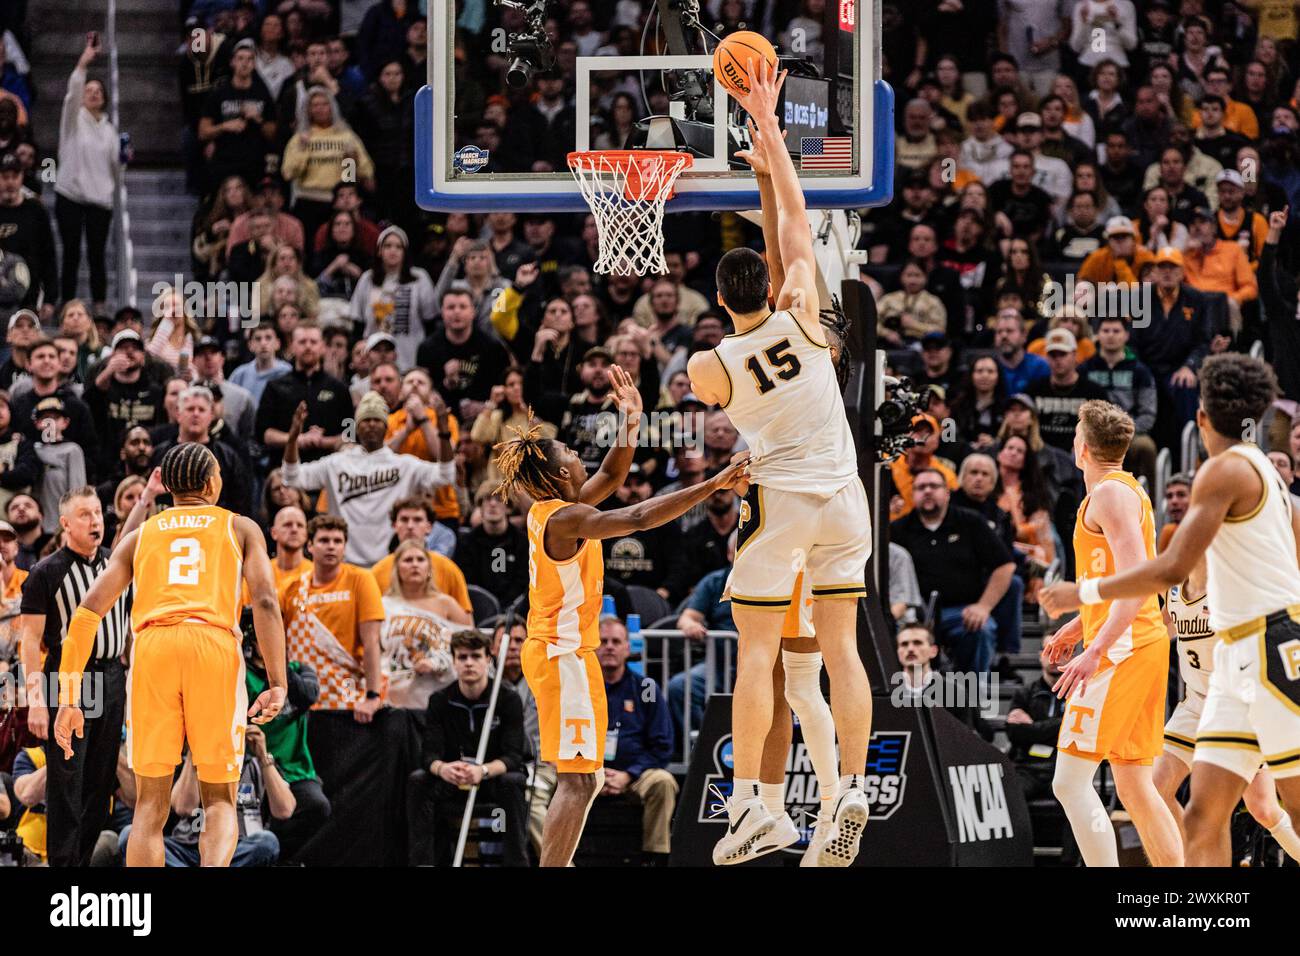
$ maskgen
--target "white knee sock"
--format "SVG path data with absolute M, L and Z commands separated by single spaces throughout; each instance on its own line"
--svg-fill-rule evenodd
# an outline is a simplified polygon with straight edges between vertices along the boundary
M 804 741 L 817 778 L 823 807 L 828 808 L 838 795 L 839 782 L 835 740 L 835 727 L 831 710 L 821 691 L 820 678 L 822 667 L 822 653 L 797 653 L 782 651 L 782 657 L 785 674 L 785 698 L 799 720 Z
M 785 783 L 772 783 L 760 782 L 760 794 L 764 805 L 771 814 L 778 817 L 786 812 L 784 797 Z
M 1269 828 L 1269 832 L 1288 855 L 1294 860 L 1300 861 L 1300 838 L 1294 829 L 1290 815 L 1284 810 L 1280 819 L 1273 827 Z
M 1093 784 L 1097 763 L 1058 751 L 1052 790 L 1065 812 L 1086 865 L 1090 867 L 1118 867 L 1116 838 L 1109 815 Z

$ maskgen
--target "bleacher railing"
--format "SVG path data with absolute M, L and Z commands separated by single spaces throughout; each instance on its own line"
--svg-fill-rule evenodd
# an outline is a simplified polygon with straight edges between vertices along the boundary
M 137 276 L 133 258 L 133 248 L 130 236 L 130 219 L 128 210 L 125 166 L 120 166 L 114 200 L 114 242 L 116 253 L 117 307 L 137 306 L 136 286 Z M 121 133 L 119 117 L 120 88 L 116 31 L 116 0 L 108 0 L 104 38 L 108 54 L 108 77 L 111 123 Z
M 687 637 L 682 631 L 674 629 L 646 629 L 640 633 L 648 645 L 642 659 L 644 674 L 656 680 L 660 693 L 667 695 L 669 682 L 676 671 L 672 666 L 676 659 L 671 649 L 680 641 L 682 671 L 686 673 L 681 719 L 682 736 L 678 756 L 681 760 L 669 766 L 669 771 L 684 773 L 690 762 L 693 746 L 692 735 L 698 728 L 693 728 L 692 715 L 693 689 L 689 671 L 699 663 L 705 664 L 706 680 L 705 698 L 717 692 L 731 693 L 733 687 L 736 631 L 709 630 L 704 638 L 696 640 Z M 662 640 L 659 656 L 651 655 L 649 643 Z

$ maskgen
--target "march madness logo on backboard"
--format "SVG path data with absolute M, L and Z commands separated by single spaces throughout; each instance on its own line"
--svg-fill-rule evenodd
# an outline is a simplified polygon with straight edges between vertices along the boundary
M 905 771 L 911 732 L 873 732 L 869 745 L 864 788 L 869 802 L 871 823 L 888 819 L 902 806 L 907 778 Z M 787 761 L 785 783 L 785 803 L 787 811 L 802 835 L 800 842 L 786 848 L 785 852 L 802 853 L 814 827 L 820 801 L 819 788 L 806 747 L 800 734 L 796 734 Z M 732 791 L 734 765 L 731 734 L 727 734 L 716 742 L 713 754 L 714 772 L 706 774 L 697 820 L 701 823 L 725 823 L 726 813 L 722 798 L 729 798 Z

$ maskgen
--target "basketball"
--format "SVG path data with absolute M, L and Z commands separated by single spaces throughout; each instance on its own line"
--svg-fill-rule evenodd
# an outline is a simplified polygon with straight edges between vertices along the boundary
M 750 89 L 750 77 L 755 59 L 761 57 L 776 66 L 777 54 L 771 43 L 761 34 L 750 31 L 740 31 L 727 36 L 719 44 L 713 54 L 713 70 L 720 83 L 733 96 L 747 94 Z

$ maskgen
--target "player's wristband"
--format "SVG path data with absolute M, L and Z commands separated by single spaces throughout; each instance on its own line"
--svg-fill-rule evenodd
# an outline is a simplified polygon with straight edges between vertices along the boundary
M 1089 605 L 1101 603 L 1102 599 L 1099 592 L 1102 578 L 1089 577 L 1084 579 L 1079 583 L 1078 590 L 1078 594 L 1081 605 Z

